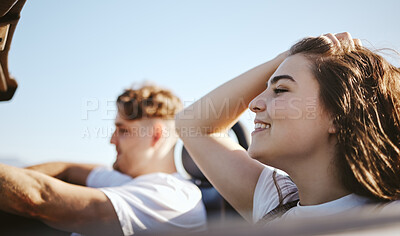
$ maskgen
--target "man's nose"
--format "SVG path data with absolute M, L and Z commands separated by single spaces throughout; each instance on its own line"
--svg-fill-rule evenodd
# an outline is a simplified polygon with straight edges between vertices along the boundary
M 117 137 L 116 131 L 117 130 L 115 130 L 112 135 L 110 139 L 110 143 L 116 145 L 117 143 L 117 139 L 116 135 Z

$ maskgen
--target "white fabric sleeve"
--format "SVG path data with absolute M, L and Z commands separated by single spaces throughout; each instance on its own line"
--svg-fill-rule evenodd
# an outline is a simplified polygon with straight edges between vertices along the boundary
M 253 202 L 253 223 L 257 223 L 262 217 L 272 210 L 276 208 L 279 204 L 279 196 L 273 178 L 273 170 L 269 167 L 265 167 L 260 176 L 256 185 Z M 281 174 L 277 173 L 276 176 L 277 183 L 281 190 L 282 195 L 285 199 L 284 198 L 283 204 L 288 202 L 293 201 L 298 199 L 297 188 L 296 186 L 288 176 Z M 288 194 L 295 192 L 295 194 L 290 195 Z M 285 196 L 289 195 L 289 197 Z
M 90 172 L 86 180 L 86 186 L 95 188 L 108 187 L 119 186 L 133 180 L 133 178 L 129 176 L 116 171 L 109 167 L 99 166 L 101 167 L 97 167 Z
M 112 203 L 121 225 L 124 235 L 130 235 L 148 230 L 152 232 L 170 232 L 175 230 L 190 229 L 194 230 L 203 228 L 206 224 L 206 214 L 201 198 L 201 192 L 195 185 L 179 180 L 171 175 L 158 173 L 139 177 L 122 186 L 116 187 L 101 188 L 100 190 L 103 191 Z

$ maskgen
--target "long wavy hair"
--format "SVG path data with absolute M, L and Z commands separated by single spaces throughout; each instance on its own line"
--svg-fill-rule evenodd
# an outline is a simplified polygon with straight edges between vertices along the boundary
M 345 42 L 341 42 L 341 47 L 332 47 L 329 41 L 323 37 L 304 38 L 290 48 L 290 55 L 300 54 L 306 57 L 312 65 L 312 71 L 319 84 L 320 90 L 320 99 L 325 109 L 332 115 L 337 131 L 337 143 L 335 163 L 341 183 L 351 192 L 381 201 L 395 200 L 400 199 L 400 70 L 388 62 L 381 56 L 362 46 L 352 46 Z

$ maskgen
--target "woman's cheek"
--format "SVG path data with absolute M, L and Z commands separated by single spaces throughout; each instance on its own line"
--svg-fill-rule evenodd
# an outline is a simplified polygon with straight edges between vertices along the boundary
M 295 98 L 288 99 L 280 98 L 275 98 L 270 104 L 267 108 L 268 113 L 272 120 L 284 120 L 288 119 L 292 120 L 297 119 L 301 119 L 303 115 L 303 105 L 301 99 Z
M 309 97 L 305 98 L 277 98 L 272 101 L 267 108 L 268 113 L 272 120 L 282 120 L 286 119 L 295 120 L 312 120 L 317 118 L 317 99 L 314 97 Z

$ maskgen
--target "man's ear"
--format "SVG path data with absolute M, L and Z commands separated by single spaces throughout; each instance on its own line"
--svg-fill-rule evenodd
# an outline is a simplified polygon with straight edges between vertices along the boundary
M 154 147 L 162 137 L 163 133 L 163 129 L 164 127 L 162 123 L 158 122 L 153 125 L 152 146 Z

